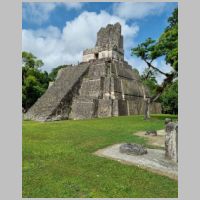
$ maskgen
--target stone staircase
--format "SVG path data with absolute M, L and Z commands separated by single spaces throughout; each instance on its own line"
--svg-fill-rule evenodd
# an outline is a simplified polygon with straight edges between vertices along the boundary
M 25 119 L 30 119 L 40 121 L 57 120 L 62 119 L 66 119 L 68 118 L 71 107 L 72 100 L 78 91 L 81 84 L 79 83 L 81 82 L 83 77 L 87 72 L 90 64 L 88 63 L 82 63 L 76 66 L 69 66 L 66 68 L 60 70 L 62 70 L 53 85 L 48 88 L 47 90 L 37 101 L 28 111 L 25 115 Z
M 79 90 L 79 95 L 74 98 L 72 103 L 71 110 L 69 117 L 71 119 L 88 119 L 92 118 L 97 117 L 97 113 L 99 101 L 99 99 L 102 99 L 103 95 L 103 90 L 102 86 L 103 82 L 102 76 L 106 76 L 105 69 L 106 65 L 105 63 L 106 59 L 103 59 L 99 60 L 95 60 L 90 62 L 90 65 L 87 76 L 84 77 L 82 81 L 81 86 Z

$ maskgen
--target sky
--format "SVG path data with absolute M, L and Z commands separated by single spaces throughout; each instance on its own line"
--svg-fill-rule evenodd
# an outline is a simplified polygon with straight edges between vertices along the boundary
M 105 2 L 67 3 L 39 3 L 27 2 L 22 4 L 22 51 L 27 51 L 33 53 L 37 58 L 41 59 L 44 63 L 42 70 L 49 72 L 54 68 L 60 65 L 67 64 L 76 64 L 82 61 L 82 50 L 89 48 L 93 48 L 95 45 L 97 32 L 101 27 L 118 22 L 122 25 L 122 34 L 124 37 L 124 42 L 125 60 L 134 68 L 138 69 L 141 74 L 146 66 L 144 62 L 135 56 L 131 56 L 131 48 L 135 47 L 140 43 L 145 41 L 149 37 L 156 40 L 162 33 L 167 25 L 167 19 L 178 5 L 176 2 L 169 2 L 163 3 L 159 2 L 137 3 L 126 2 L 120 3 L 111 2 L 103 3 Z M 165 72 L 170 71 L 171 67 L 165 64 L 164 58 L 154 61 L 154 65 L 158 67 Z M 163 77 L 159 76 L 158 81 L 160 82 Z

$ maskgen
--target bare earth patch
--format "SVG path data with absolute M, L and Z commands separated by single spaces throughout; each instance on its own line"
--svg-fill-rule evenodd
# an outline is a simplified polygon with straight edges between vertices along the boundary
M 150 145 L 164 148 L 165 146 L 165 131 L 163 130 L 158 130 L 157 132 L 157 136 L 145 135 L 145 131 L 143 131 L 135 133 L 133 134 L 135 135 L 149 139 L 148 140 L 148 144 Z
M 124 164 L 136 165 L 137 166 L 151 171 L 157 173 L 161 175 L 167 176 L 173 179 L 177 180 L 178 172 L 178 166 L 175 162 L 165 159 L 165 152 L 164 150 L 156 149 L 147 149 L 148 153 L 146 154 L 137 156 L 124 154 L 125 153 L 120 153 L 119 148 L 121 144 L 116 144 L 97 151 L 96 150 L 95 155 L 96 155 L 116 160 Z

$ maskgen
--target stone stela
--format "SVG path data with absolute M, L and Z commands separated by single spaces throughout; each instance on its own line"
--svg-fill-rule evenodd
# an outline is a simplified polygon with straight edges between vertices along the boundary
M 149 89 L 143 86 L 140 77 L 124 59 L 123 38 L 121 34 L 121 25 L 117 23 L 113 25 L 109 24 L 104 28 L 100 29 L 97 34 L 97 39 L 95 47 L 91 49 L 87 49 L 83 51 L 83 62 L 82 62 L 75 66 L 66 66 L 66 68 L 60 69 L 55 82 L 51 84 L 47 90 L 28 111 L 23 118 L 39 121 L 48 121 L 66 119 L 83 119 L 99 117 L 108 117 L 126 115 L 136 115 L 144 113 L 144 91 L 144 87 L 147 98 L 149 97 Z M 161 113 L 161 104 L 154 102 L 150 108 L 151 113 Z

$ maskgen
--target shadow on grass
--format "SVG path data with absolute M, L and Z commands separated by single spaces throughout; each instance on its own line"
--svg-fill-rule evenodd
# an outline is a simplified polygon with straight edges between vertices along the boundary
M 152 114 L 151 117 L 152 119 L 165 120 L 165 118 L 170 118 L 174 121 L 178 120 L 178 115 L 164 114 L 161 115 L 157 114 Z

